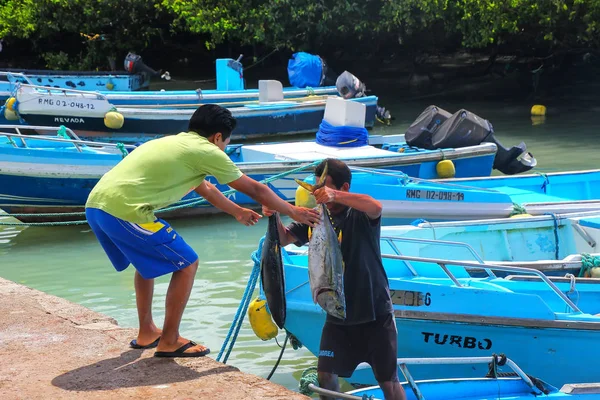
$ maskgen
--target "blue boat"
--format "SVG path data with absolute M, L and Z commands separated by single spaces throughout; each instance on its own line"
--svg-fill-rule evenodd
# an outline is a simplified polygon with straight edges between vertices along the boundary
M 600 383 L 586 384 L 565 384 L 560 389 L 529 375 L 509 358 L 494 355 L 489 357 L 431 358 L 399 359 L 398 363 L 399 367 L 407 381 L 403 386 L 408 400 L 482 400 L 495 399 L 499 400 L 546 399 L 584 399 L 595 400 L 600 399 Z M 490 372 L 477 378 L 468 379 L 462 378 L 453 379 L 415 380 L 407 366 L 421 365 L 432 364 L 442 365 L 449 369 L 453 369 L 458 365 L 485 365 L 490 368 Z M 383 399 L 383 393 L 379 387 L 369 387 L 348 392 L 344 394 L 336 393 L 337 398 L 352 399 Z M 330 394 L 326 391 L 320 390 L 311 385 L 319 394 Z M 562 366 L 550 366 L 560 370 Z M 497 373 L 501 369 L 508 371 L 503 373 Z
M 523 266 L 543 271 L 547 275 L 564 275 L 568 273 L 579 276 L 588 271 L 595 277 L 600 270 L 585 271 L 593 259 L 600 259 L 600 252 L 598 246 L 600 242 L 600 211 L 590 212 L 528 216 L 518 215 L 519 218 L 507 218 L 467 221 L 432 222 L 419 222 L 412 225 L 388 226 L 382 228 L 382 235 L 403 239 L 395 243 L 397 249 L 401 254 L 422 257 L 441 257 L 456 260 L 477 260 L 474 254 L 489 263 Z M 463 244 L 459 246 L 437 245 L 438 240 Z M 387 243 L 382 242 L 382 251 L 392 251 Z
M 2 104 L 12 95 L 16 88 L 16 83 L 35 85 L 58 88 L 113 92 L 127 92 L 143 90 L 149 87 L 151 77 L 162 75 L 144 64 L 140 56 L 130 52 L 125 58 L 124 63 L 125 71 L 67 71 L 20 69 L 5 69 L 0 72 L 0 103 Z
M 75 131 L 79 136 L 96 140 L 135 143 L 144 141 L 173 132 L 178 132 L 186 130 L 191 116 L 198 105 L 168 106 L 115 106 L 105 96 L 98 93 L 63 89 L 59 90 L 20 84 L 15 95 L 18 115 L 29 125 L 44 126 L 63 125 Z M 294 100 L 284 99 L 282 85 L 276 81 L 260 81 L 266 82 L 264 90 L 260 90 L 265 96 L 260 95 L 260 101 L 244 102 L 240 104 L 223 103 L 237 119 L 237 126 L 233 133 L 235 140 L 286 134 L 297 134 L 315 132 L 322 121 L 329 96 L 306 96 Z M 364 125 L 368 129 L 374 125 L 378 100 L 376 96 L 366 96 L 347 100 L 365 105 L 366 109 Z M 118 113 L 123 120 L 119 128 L 106 123 L 106 117 L 109 112 Z M 275 83 L 276 88 L 270 91 L 270 83 Z
M 396 247 L 403 238 L 383 237 L 382 256 L 389 281 L 398 332 L 398 357 L 413 358 L 442 357 L 483 357 L 493 353 L 512 354 L 513 360 L 534 376 L 556 386 L 572 383 L 591 383 L 599 381 L 595 369 L 585 367 L 600 354 L 595 344 L 600 338 L 600 289 L 597 279 L 580 280 L 551 278 L 536 269 L 487 263 L 480 261 L 459 261 L 438 257 L 419 257 L 403 255 Z M 291 254 L 283 250 L 286 290 L 287 317 L 285 329 L 293 335 L 313 354 L 318 354 L 321 332 L 325 319 L 325 313 L 312 299 L 308 282 L 308 255 L 301 253 Z M 475 365 L 458 365 L 451 370 L 442 365 L 416 365 L 413 372 L 420 379 L 435 379 L 484 376 L 488 370 L 487 366 Z M 347 381 L 353 384 L 368 385 L 377 384 L 369 366 L 360 366 Z M 438 245 L 458 245 L 438 241 Z M 499 270 L 506 276 L 494 275 Z
M 115 144 L 83 141 L 70 130 L 64 129 L 63 137 L 20 135 L 22 127 L 13 126 L 17 133 L 2 133 L 0 137 L 0 208 L 10 213 L 21 214 L 33 214 L 19 217 L 22 221 L 35 222 L 69 219 L 81 219 L 81 216 L 34 216 L 40 213 L 63 213 L 80 212 L 91 189 L 100 178 L 126 155 L 127 151 L 123 154 Z M 367 167 L 379 166 L 394 169 L 419 176 L 432 177 L 438 163 L 443 159 L 454 161 L 457 176 L 468 176 L 474 174 L 487 175 L 491 173 L 496 146 L 490 143 L 465 148 L 423 151 L 414 151 L 408 148 L 405 152 L 389 151 L 371 145 L 356 147 L 340 147 L 324 146 L 312 141 L 247 145 L 230 145 L 226 150 L 230 157 L 244 173 L 257 180 L 268 179 L 278 174 L 313 165 L 320 160 L 329 157 L 339 158 L 354 166 Z M 288 201 L 294 201 L 298 185 L 293 179 L 306 179 L 313 172 L 311 167 L 273 181 L 268 184 L 278 195 Z M 162 214 L 162 216 L 179 216 L 211 213 L 218 212 L 214 207 L 205 204 L 180 209 Z M 250 207 L 259 207 L 252 199 L 240 193 L 233 193 L 229 197 L 238 204 Z M 57 132 L 60 128 L 34 127 L 29 128 L 44 132 Z M 183 201 L 199 200 L 196 193 L 192 191 Z M 208 177 L 223 192 L 230 188 L 225 185 L 218 185 L 214 178 Z M 382 141 L 382 137 L 373 137 L 378 141 Z
M 424 219 L 430 222 L 468 220 L 508 217 L 520 211 L 533 215 L 541 215 L 547 213 L 567 213 L 591 211 L 600 211 L 600 170 L 596 170 L 508 176 L 500 176 L 437 180 L 425 180 L 417 178 L 411 178 L 399 172 L 353 167 L 352 191 L 370 195 L 383 203 L 383 225 L 400 225 L 411 224 L 414 220 Z M 314 182 L 314 176 L 310 176 L 307 181 Z

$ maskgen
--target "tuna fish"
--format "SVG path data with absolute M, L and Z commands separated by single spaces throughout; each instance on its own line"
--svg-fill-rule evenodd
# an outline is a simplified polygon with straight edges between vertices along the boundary
M 261 281 L 271 316 L 279 328 L 283 329 L 286 317 L 286 303 L 284 273 L 279 236 L 278 230 L 279 218 L 277 212 L 269 217 L 267 231 L 263 244 L 261 256 Z
M 309 229 L 309 256 L 308 270 L 310 286 L 314 302 L 319 304 L 330 316 L 345 320 L 346 312 L 343 278 L 344 267 L 340 243 L 341 238 L 336 235 L 335 230 L 329 217 L 329 213 L 325 204 L 320 204 L 320 219 L 318 223 L 313 229 Z M 312 192 L 319 188 L 324 186 L 327 173 L 327 165 L 326 165 L 318 183 L 313 185 L 297 180 L 299 185 Z

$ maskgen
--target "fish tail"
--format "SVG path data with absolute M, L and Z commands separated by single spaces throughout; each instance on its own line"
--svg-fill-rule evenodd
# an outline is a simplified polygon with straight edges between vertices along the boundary
M 302 187 L 308 191 L 312 193 L 315 189 L 316 191 L 315 185 L 312 185 L 296 178 L 294 179 L 297 184 Z

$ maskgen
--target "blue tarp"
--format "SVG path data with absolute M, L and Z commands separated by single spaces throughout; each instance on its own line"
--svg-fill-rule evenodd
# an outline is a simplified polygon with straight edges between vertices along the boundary
M 304 52 L 298 52 L 293 54 L 292 58 L 288 62 L 288 73 L 290 84 L 293 86 L 301 88 L 309 87 L 318 87 L 321 85 L 322 73 L 322 62 L 320 57 Z

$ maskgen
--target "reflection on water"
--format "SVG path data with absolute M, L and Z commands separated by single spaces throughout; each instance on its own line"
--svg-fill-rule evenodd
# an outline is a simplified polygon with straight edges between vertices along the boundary
M 121 326 L 135 327 L 137 323 L 132 268 L 120 273 L 115 272 L 87 226 L 43 228 L 0 227 L 0 276 L 86 306 L 115 318 Z M 545 172 L 549 171 L 600 168 L 599 122 L 593 108 L 570 101 L 548 105 L 548 115 L 543 123 L 532 122 L 529 112 L 531 102 L 482 102 L 467 101 L 462 103 L 431 99 L 400 103 L 392 95 L 380 96 L 381 103 L 392 112 L 396 119 L 391 127 L 378 127 L 373 132 L 383 134 L 402 133 L 427 105 L 435 104 L 451 112 L 465 108 L 492 122 L 499 139 L 507 148 L 523 140 L 539 162 L 536 171 Z M 182 335 L 207 344 L 213 351 L 211 356 L 215 358 L 225 338 L 236 311 L 252 268 L 250 256 L 267 227 L 265 219 L 252 228 L 244 227 L 228 216 L 221 216 L 172 221 L 174 226 L 200 255 L 200 265 L 192 294 L 182 322 Z M 280 349 L 274 341 L 263 342 L 256 338 L 246 321 L 242 329 L 229 362 L 245 371 L 262 376 L 267 375 L 277 359 Z M 289 345 L 273 380 L 295 390 L 301 371 L 316 364 L 316 360 L 306 349 L 294 350 Z M 158 325 L 162 323 L 168 276 L 156 280 L 155 301 L 155 314 Z M 283 334 L 278 340 L 283 343 Z

